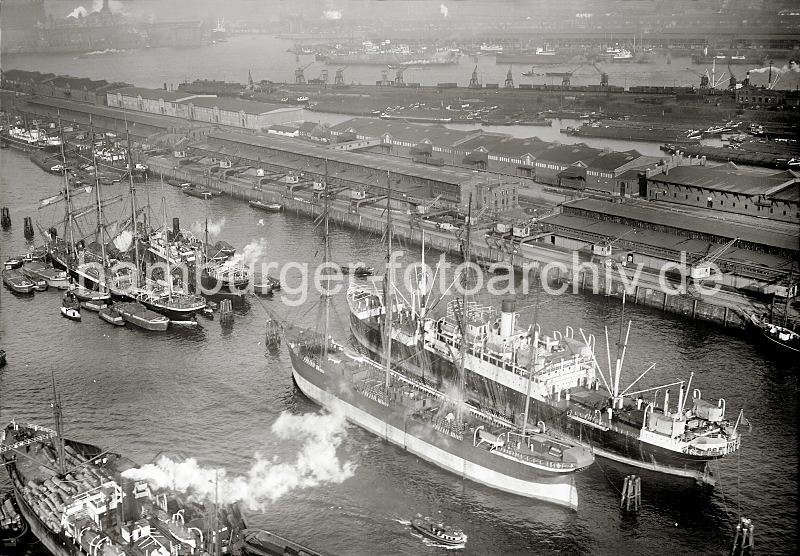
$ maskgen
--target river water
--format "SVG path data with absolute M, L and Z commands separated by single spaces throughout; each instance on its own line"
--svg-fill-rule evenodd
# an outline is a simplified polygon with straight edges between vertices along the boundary
M 336 452 L 339 463 L 353 465 L 352 477 L 290 490 L 276 501 L 263 494 L 260 508 L 248 512 L 249 522 L 334 554 L 439 554 L 444 549 L 427 546 L 402 523 L 418 514 L 440 516 L 470 536 L 464 554 L 509 554 L 728 553 L 738 513 L 754 519 L 757 548 L 766 554 L 794 554 L 797 547 L 797 369 L 739 335 L 634 306 L 625 312 L 634 322 L 621 385 L 628 385 L 651 361 L 658 364 L 643 382 L 649 387 L 694 375 L 694 384 L 706 398 L 725 397 L 729 416 L 743 407 L 752 427 L 739 452 L 719 464 L 719 486 L 713 491 L 643 473 L 643 509 L 633 517 L 618 510 L 623 477 L 632 471 L 603 460 L 577 475 L 581 508 L 576 512 L 497 492 L 462 480 L 349 425 Z M 318 304 L 312 300 L 298 307 L 287 306 L 288 292 L 269 299 L 252 298 L 236 312 L 233 328 L 223 328 L 218 321 L 202 321 L 201 329 L 152 334 L 136 329 L 111 327 L 87 311 L 81 324 L 59 317 L 60 294 L 50 291 L 20 298 L 4 288 L 0 293 L 0 346 L 8 352 L 8 365 L 0 371 L 0 422 L 14 418 L 52 424 L 50 376 L 54 372 L 63 400 L 67 435 L 109 447 L 145 464 L 162 452 L 196 458 L 201 465 L 225 467 L 229 474 L 245 474 L 260 454 L 263 459 L 293 465 L 301 456 L 301 438 L 281 438 L 270 428 L 282 413 L 310 414 L 319 410 L 293 385 L 287 351 L 265 352 L 263 335 L 268 310 L 292 322 L 309 326 L 319 320 Z M 315 263 L 321 258 L 322 234 L 308 219 L 287 213 L 265 214 L 229 198 L 214 198 L 207 206 L 167 185 L 164 192 L 168 220 L 177 215 L 185 229 L 200 225 L 207 212 L 217 236 L 239 248 L 263 239 L 260 261 Z M 24 216 L 34 216 L 47 227 L 56 215 L 36 212 L 37 200 L 57 192 L 62 180 L 44 173 L 18 151 L 0 150 L 0 206 L 9 206 L 14 227 L 0 233 L 0 259 L 27 250 L 21 229 Z M 547 296 L 537 290 L 520 298 L 519 307 L 535 305 L 544 330 L 573 326 L 598 335 L 619 325 L 619 300 L 586 296 Z M 381 269 L 384 248 L 380 236 L 332 226 L 333 260 L 360 260 Z M 332 335 L 346 341 L 348 326 L 344 297 L 334 298 Z M 158 215 L 163 191 L 158 183 L 138 186 L 138 202 L 148 200 Z M 290 273 L 286 286 L 298 286 L 298 276 Z M 522 310 L 522 320 L 531 320 L 531 308 Z

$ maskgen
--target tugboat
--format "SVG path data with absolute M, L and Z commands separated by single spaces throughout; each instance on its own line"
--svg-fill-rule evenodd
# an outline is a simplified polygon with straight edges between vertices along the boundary
M 440 522 L 436 523 L 430 517 L 417 517 L 411 521 L 411 527 L 426 537 L 433 540 L 438 543 L 449 546 L 462 546 L 466 544 L 468 536 L 459 529 L 450 527 Z

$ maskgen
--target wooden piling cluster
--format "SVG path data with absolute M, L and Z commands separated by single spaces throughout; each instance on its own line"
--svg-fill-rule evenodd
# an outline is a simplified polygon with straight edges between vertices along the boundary
M 220 302 L 219 312 L 221 325 L 225 326 L 233 324 L 234 317 L 231 300 L 225 299 Z
M 739 522 L 736 527 L 736 532 L 732 548 L 730 554 L 733 556 L 739 556 L 752 555 L 754 551 L 753 525 L 750 519 L 742 517 L 740 517 Z
M 269 319 L 266 323 L 265 340 L 265 345 L 267 349 L 276 349 L 280 344 L 281 328 L 279 322 L 273 319 Z
M 3 206 L 0 215 L 0 224 L 5 231 L 11 227 L 11 219 L 9 209 Z
M 29 240 L 33 239 L 35 234 L 34 229 L 32 222 L 32 218 L 27 216 L 24 219 L 24 237 Z
M 629 511 L 638 511 L 641 506 L 641 478 L 636 475 L 627 475 L 624 481 L 620 505 L 620 508 Z

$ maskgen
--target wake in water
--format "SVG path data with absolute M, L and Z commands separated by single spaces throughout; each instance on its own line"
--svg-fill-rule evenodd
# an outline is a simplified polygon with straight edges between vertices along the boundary
M 346 422 L 343 414 L 316 414 L 294 415 L 283 412 L 271 427 L 272 433 L 281 440 L 301 439 L 303 444 L 294 462 L 279 462 L 276 457 L 270 460 L 257 453 L 253 464 L 245 475 L 229 476 L 226 470 L 200 466 L 193 457 L 179 462 L 162 455 L 156 463 L 125 471 L 122 475 L 127 478 L 147 481 L 153 488 L 168 488 L 189 494 L 191 499 L 208 501 L 217 499 L 222 504 L 242 503 L 251 511 L 260 511 L 294 489 L 315 487 L 327 483 L 340 483 L 353 476 L 355 467 L 352 463 L 339 461 L 336 451 L 346 435 Z
M 107 49 L 87 52 L 73 58 L 74 59 L 82 59 L 90 57 L 112 54 L 115 54 L 127 52 L 128 51 L 124 49 L 119 49 L 111 48 Z

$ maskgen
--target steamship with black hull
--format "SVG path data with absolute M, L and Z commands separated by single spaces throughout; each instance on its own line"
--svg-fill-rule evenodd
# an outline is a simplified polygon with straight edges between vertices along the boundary
M 320 319 L 321 331 L 287 326 L 285 333 L 292 364 L 292 376 L 297 386 L 307 397 L 331 411 L 340 412 L 350 421 L 378 436 L 441 468 L 473 481 L 498 490 L 577 509 L 578 497 L 574 474 L 593 463 L 594 458 L 587 449 L 546 431 L 543 422 L 529 428 L 527 421 L 520 426 L 508 420 L 464 403 L 462 382 L 455 381 L 452 395 L 425 382 L 393 369 L 391 353 L 385 353 L 384 366 L 333 341 L 328 334 L 329 295 L 322 295 L 324 314 Z M 328 208 L 325 196 L 324 226 L 325 238 L 325 264 L 329 259 Z M 389 261 L 392 253 L 391 221 L 389 217 L 387 238 Z M 391 289 L 391 272 L 387 272 L 385 285 Z M 390 310 L 386 322 L 393 322 Z M 464 375 L 460 367 L 459 379 Z
M 169 554 L 180 555 L 201 554 L 268 555 L 301 554 L 320 556 L 318 552 L 266 531 L 247 528 L 237 505 L 193 501 L 188 494 L 169 489 L 153 488 L 148 482 L 128 475 L 139 466 L 127 458 L 96 446 L 63 437 L 60 401 L 57 395 L 53 405 L 56 418 L 56 431 L 36 425 L 13 422 L 0 431 L 0 460 L 8 473 L 19 512 L 42 545 L 54 556 L 124 556 L 128 554 L 158 555 Z
M 738 428 L 744 419 L 741 411 L 733 423 L 727 418 L 725 400 L 707 401 L 692 383 L 692 377 L 654 388 L 638 389 L 633 387 L 654 365 L 626 389 L 619 386 L 624 348 L 618 353 L 616 365 L 612 364 L 609 350 L 609 377 L 604 377 L 594 354 L 594 338 L 580 331 L 581 339 L 576 338 L 572 328 L 546 336 L 540 334 L 538 325 L 519 329 L 513 301 L 504 301 L 499 317 L 494 308 L 469 304 L 466 309 L 467 344 L 465 362 L 468 403 L 511 419 L 522 409 L 529 394 L 531 418 L 535 421 L 541 420 L 590 448 L 595 455 L 640 468 L 714 484 L 709 463 L 735 451 L 740 447 L 741 435 Z M 426 317 L 424 303 L 413 307 L 395 298 L 391 311 L 400 315 L 391 330 L 394 361 L 404 361 L 403 367 L 437 385 L 445 383 L 457 374 L 461 336 L 458 325 L 459 299 L 449 302 L 446 317 L 435 319 Z M 374 358 L 380 358 L 385 346 L 383 291 L 367 286 L 356 286 L 347 291 L 351 331 L 357 342 Z M 527 361 L 535 360 L 529 380 Z M 670 387 L 677 391 L 677 399 L 670 400 Z

